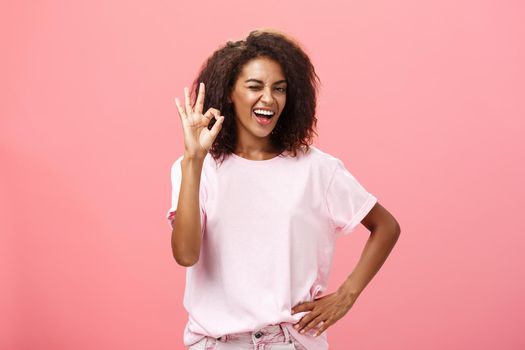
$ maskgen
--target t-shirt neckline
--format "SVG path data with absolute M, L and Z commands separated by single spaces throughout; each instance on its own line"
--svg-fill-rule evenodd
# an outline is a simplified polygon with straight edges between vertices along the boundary
M 231 154 L 232 158 L 236 160 L 247 164 L 262 165 L 275 162 L 278 159 L 283 157 L 284 152 L 283 152 L 278 155 L 268 159 L 262 160 L 252 160 L 239 156 L 232 152 Z

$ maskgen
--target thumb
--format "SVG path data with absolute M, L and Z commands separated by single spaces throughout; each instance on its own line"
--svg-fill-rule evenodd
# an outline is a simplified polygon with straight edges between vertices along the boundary
M 212 135 L 213 139 L 215 139 L 222 127 L 223 122 L 224 120 L 224 116 L 219 116 L 213 126 L 210 130 L 210 134 Z

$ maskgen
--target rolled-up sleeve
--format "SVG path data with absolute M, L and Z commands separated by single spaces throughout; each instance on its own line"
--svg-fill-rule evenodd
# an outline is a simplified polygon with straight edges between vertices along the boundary
M 377 198 L 366 190 L 346 168 L 341 160 L 337 159 L 336 164 L 329 182 L 326 194 L 326 203 L 330 220 L 333 225 L 335 234 L 338 235 L 342 234 L 346 235 L 352 232 L 373 207 L 377 201 Z

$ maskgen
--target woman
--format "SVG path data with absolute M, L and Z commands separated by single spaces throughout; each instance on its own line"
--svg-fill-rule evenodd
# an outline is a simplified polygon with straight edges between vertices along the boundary
M 273 31 L 252 31 L 245 40 L 228 43 L 214 52 L 203 66 L 193 85 L 194 104 L 186 87 L 184 105 L 177 98 L 176 103 L 183 128 L 185 151 L 171 166 L 172 206 L 167 214 L 172 226 L 172 251 L 178 264 L 188 267 L 183 305 L 190 315 L 184 331 L 184 344 L 191 349 L 260 349 L 297 349 L 320 350 L 328 349 L 326 329 L 345 315 L 388 256 L 400 233 L 398 222 L 352 175 L 340 160 L 310 145 L 317 119 L 315 115 L 318 78 L 308 57 L 296 42 L 286 35 Z M 351 233 L 361 223 L 371 231 L 371 236 L 354 271 L 335 293 L 315 298 L 326 289 L 336 238 Z

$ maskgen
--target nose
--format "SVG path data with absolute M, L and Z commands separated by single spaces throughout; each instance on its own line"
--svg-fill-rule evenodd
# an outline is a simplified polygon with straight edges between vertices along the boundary
M 273 97 L 272 93 L 271 88 L 265 88 L 262 93 L 261 100 L 263 102 L 268 105 L 271 105 L 273 101 Z

